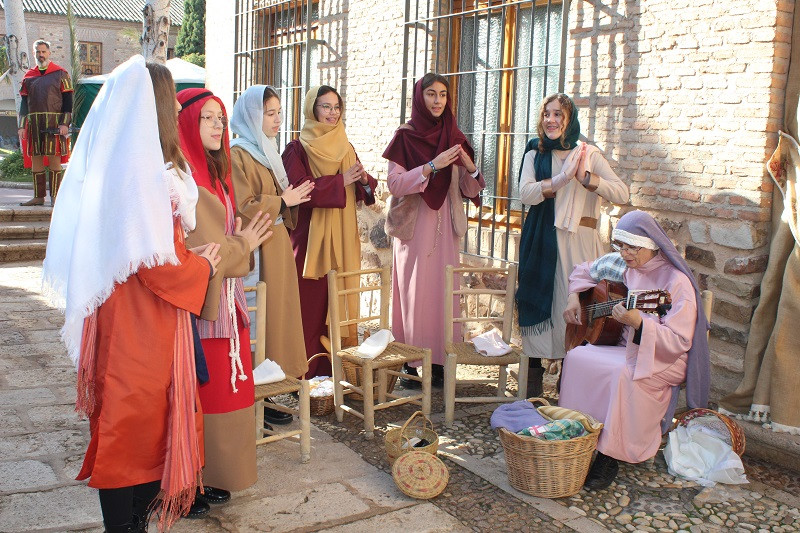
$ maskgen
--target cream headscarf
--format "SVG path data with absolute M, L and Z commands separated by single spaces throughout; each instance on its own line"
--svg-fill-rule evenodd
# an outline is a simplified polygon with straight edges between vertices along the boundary
M 311 216 L 307 249 L 303 273 L 303 278 L 316 279 L 325 276 L 332 268 L 341 271 L 351 271 L 360 269 L 360 245 L 356 215 L 355 184 L 350 184 L 345 188 L 346 196 L 346 204 L 344 208 L 314 208 Z M 300 133 L 300 141 L 307 154 L 313 178 L 343 173 L 356 163 L 356 154 L 348 139 L 341 118 L 335 126 L 317 121 L 314 115 L 314 106 L 320 86 L 314 86 L 307 92 L 304 103 L 304 112 L 305 122 Z

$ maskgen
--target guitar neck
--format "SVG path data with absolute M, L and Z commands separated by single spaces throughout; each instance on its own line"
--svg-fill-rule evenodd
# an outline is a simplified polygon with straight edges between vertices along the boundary
M 594 304 L 592 311 L 592 318 L 598 318 L 608 316 L 612 314 L 613 307 L 620 303 L 625 304 L 627 308 L 628 306 L 627 298 L 620 299 L 610 300 L 606 302 Z

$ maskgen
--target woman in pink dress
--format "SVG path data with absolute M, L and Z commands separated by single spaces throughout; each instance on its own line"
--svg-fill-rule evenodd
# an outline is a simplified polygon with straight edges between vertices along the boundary
M 386 233 L 393 237 L 393 303 L 392 330 L 397 341 L 432 350 L 432 385 L 442 387 L 444 358 L 444 303 L 442 295 L 446 265 L 459 265 L 459 244 L 468 229 L 463 198 L 467 198 L 480 205 L 480 192 L 485 186 L 483 177 L 474 162 L 474 150 L 457 126 L 448 99 L 449 84 L 442 75 L 429 73 L 415 83 L 410 122 L 400 126 L 383 155 L 389 162 L 388 186 L 392 195 L 386 221 Z M 419 381 L 402 380 L 404 386 L 419 386 Z M 417 375 L 416 368 L 405 366 L 404 372 Z M 455 327 L 454 338 L 460 338 L 460 327 Z M 453 304 L 458 308 L 457 295 Z M 454 287 L 459 285 L 454 275 Z
M 687 401 L 690 407 L 707 407 L 710 379 L 709 349 L 707 339 L 708 324 L 702 309 L 699 288 L 688 266 L 663 230 L 651 216 L 641 211 L 634 211 L 622 216 L 612 235 L 613 245 L 620 251 L 576 266 L 569 280 L 569 296 L 563 320 L 574 325 L 581 322 L 581 312 L 577 294 L 592 288 L 602 279 L 623 281 L 629 290 L 663 289 L 671 293 L 672 305 L 664 316 L 642 313 L 637 309 L 627 310 L 621 302 L 614 307 L 612 317 L 626 326 L 618 346 L 580 346 L 568 351 L 564 363 L 559 405 L 587 413 L 604 423 L 597 447 L 597 457 L 587 477 L 585 488 L 597 490 L 608 487 L 617 476 L 619 460 L 635 463 L 649 459 L 657 452 L 665 424 L 672 421 L 680 383 L 687 382 Z

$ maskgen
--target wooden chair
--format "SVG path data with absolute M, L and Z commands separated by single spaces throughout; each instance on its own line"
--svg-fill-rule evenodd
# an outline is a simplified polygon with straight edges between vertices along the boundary
M 525 399 L 528 368 L 528 359 L 520 346 L 511 345 L 511 337 L 517 270 L 517 265 L 511 264 L 506 268 L 457 267 L 446 266 L 444 297 L 445 301 L 445 344 L 446 356 L 444 394 L 445 408 L 445 425 L 449 427 L 453 422 L 456 402 L 478 403 L 493 402 L 507 402 Z M 500 326 L 503 340 L 512 347 L 512 351 L 507 355 L 496 357 L 485 356 L 478 352 L 471 342 L 453 342 L 453 328 L 456 323 L 493 323 Z M 503 289 L 453 289 L 453 273 L 459 275 L 484 273 L 505 274 L 507 286 Z M 457 368 L 458 364 L 473 365 L 499 366 L 499 376 L 497 380 L 489 379 L 457 380 Z M 470 397 L 456 397 L 456 386 L 460 383 L 496 383 L 497 391 L 496 396 Z M 519 363 L 518 392 L 516 396 L 507 390 L 508 365 Z M 453 306 L 453 296 L 458 294 L 460 303 L 467 304 L 471 298 L 475 304 L 474 313 L 464 317 L 460 308 L 455 316 Z M 505 305 L 502 316 L 493 315 L 492 305 L 496 298 L 502 300 Z M 485 304 L 485 312 L 480 312 Z
M 302 380 L 287 376 L 283 381 L 262 385 L 256 385 L 255 390 L 255 430 L 256 444 L 259 445 L 288 438 L 299 442 L 301 453 L 300 462 L 305 463 L 309 462 L 311 449 L 310 438 L 310 405 L 309 384 L 307 380 Z M 245 292 L 256 292 L 256 305 L 247 307 L 249 312 L 255 312 L 254 320 L 250 324 L 255 324 L 256 338 L 250 340 L 253 357 L 253 369 L 265 360 L 266 342 L 266 283 L 260 280 L 255 287 L 244 287 Z M 300 429 L 288 429 L 281 432 L 264 429 L 264 399 L 288 393 L 298 393 L 299 399 L 298 409 L 294 409 L 277 403 L 270 403 L 269 408 L 299 416 Z
M 381 354 L 372 359 L 363 358 L 356 354 L 357 347 L 342 347 L 341 327 L 364 324 L 368 327 L 377 321 L 380 329 L 389 329 L 389 305 L 391 281 L 388 267 L 380 269 L 369 269 L 339 273 L 333 270 L 328 273 L 329 330 L 334 378 L 334 402 L 337 419 L 342 422 L 345 412 L 363 419 L 366 438 L 371 439 L 374 434 L 374 414 L 376 410 L 385 409 L 408 403 L 418 404 L 426 416 L 430 414 L 431 400 L 431 350 L 419 348 L 392 341 Z M 387 392 L 390 376 L 401 376 L 400 368 L 403 364 L 422 361 L 423 377 L 403 376 L 422 383 L 422 393 L 405 397 Z M 363 413 L 344 403 L 344 395 L 358 393 L 363 397 Z M 340 298 L 356 294 L 359 298 L 358 309 L 341 309 Z M 361 384 L 353 383 L 356 379 L 348 377 L 345 372 L 345 363 L 360 371 Z M 340 281 L 355 277 L 359 282 L 359 288 L 339 289 Z M 379 312 L 375 315 L 376 295 L 379 299 L 378 305 Z M 377 404 L 375 400 L 375 388 L 377 388 Z M 361 315 L 365 308 L 366 316 Z

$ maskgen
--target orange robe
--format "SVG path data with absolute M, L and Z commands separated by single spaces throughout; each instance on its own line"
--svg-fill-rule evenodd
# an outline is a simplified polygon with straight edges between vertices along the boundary
M 180 264 L 143 268 L 115 287 L 111 295 L 97 310 L 97 349 L 95 397 L 95 408 L 90 420 L 91 439 L 77 480 L 90 479 L 89 486 L 97 488 L 118 488 L 160 480 L 163 472 L 168 433 L 169 389 L 171 382 L 178 308 L 199 314 L 203 305 L 210 272 L 209 262 L 185 249 L 181 224 L 175 218 L 174 231 L 175 251 Z M 197 400 L 197 430 L 202 432 L 202 417 Z

